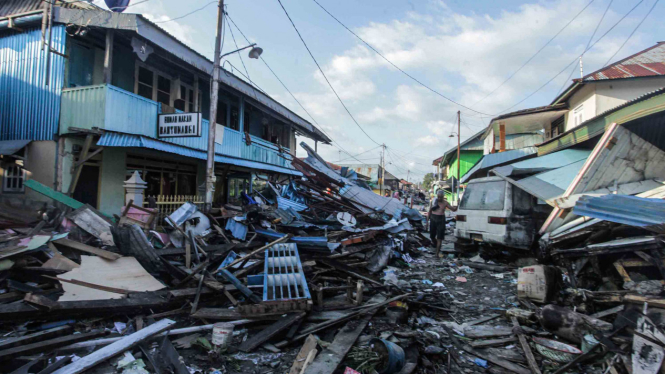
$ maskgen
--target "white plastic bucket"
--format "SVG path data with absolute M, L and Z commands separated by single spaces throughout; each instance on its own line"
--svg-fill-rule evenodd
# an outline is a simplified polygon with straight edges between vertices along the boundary
M 230 323 L 223 322 L 219 323 L 215 323 L 213 326 L 212 337 L 212 344 L 221 348 L 225 349 L 229 344 L 231 340 L 233 335 L 234 325 Z

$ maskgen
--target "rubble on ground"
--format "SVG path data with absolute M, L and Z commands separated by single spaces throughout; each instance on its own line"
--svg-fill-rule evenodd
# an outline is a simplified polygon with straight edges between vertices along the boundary
M 243 206 L 223 205 L 206 214 L 188 202 L 161 221 L 157 210 L 129 203 L 119 216 L 110 217 L 88 206 L 68 200 L 61 209 L 51 208 L 36 225 L 23 225 L 4 219 L 0 233 L 0 365 L 6 373 L 288 373 L 374 373 L 385 374 L 434 373 L 658 373 L 665 355 L 663 280 L 663 237 L 652 226 L 647 237 L 635 237 L 623 224 L 597 220 L 594 228 L 562 237 L 540 253 L 540 263 L 530 254 L 494 248 L 462 253 L 454 248 L 453 222 L 449 222 L 440 257 L 436 256 L 425 229 L 424 207 L 408 207 L 398 200 L 375 194 L 351 175 L 341 176 L 307 146 L 309 157 L 292 161 L 304 178 L 243 195 Z

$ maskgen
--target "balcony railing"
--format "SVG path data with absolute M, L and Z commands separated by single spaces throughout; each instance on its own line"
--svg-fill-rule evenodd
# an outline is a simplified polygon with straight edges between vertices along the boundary
M 132 93 L 111 85 L 97 85 L 63 89 L 61 103 L 60 134 L 70 133 L 69 127 L 87 129 L 97 128 L 117 132 L 140 135 L 157 139 L 157 119 L 160 112 L 160 104 Z M 246 134 L 225 127 L 223 139 L 216 144 L 215 150 L 217 154 L 284 167 L 289 167 L 291 163 L 283 158 L 275 144 L 250 135 L 251 143 L 248 147 L 245 141 Z M 202 123 L 202 137 L 168 138 L 159 140 L 202 151 L 207 151 L 209 121 L 204 119 Z M 291 157 L 286 153 L 287 158 Z

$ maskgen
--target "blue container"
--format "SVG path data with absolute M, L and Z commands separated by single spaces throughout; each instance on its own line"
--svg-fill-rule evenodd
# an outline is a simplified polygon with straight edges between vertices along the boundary
M 401 370 L 405 364 L 405 351 L 398 345 L 386 340 L 375 338 L 369 341 L 373 351 L 377 352 L 382 355 L 386 356 L 388 362 L 382 366 L 377 368 L 378 374 L 392 374 Z

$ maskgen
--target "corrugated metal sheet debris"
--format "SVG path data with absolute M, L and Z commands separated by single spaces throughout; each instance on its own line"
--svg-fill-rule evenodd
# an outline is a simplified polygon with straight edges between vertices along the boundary
M 245 241 L 248 230 L 248 226 L 238 222 L 234 218 L 227 219 L 225 229 L 231 231 L 233 237 L 243 241 Z
M 0 141 L 0 155 L 12 155 L 16 153 L 27 145 L 32 141 L 30 140 L 8 140 L 4 141 Z
M 511 181 L 516 185 L 525 191 L 540 199 L 545 201 L 552 205 L 552 199 L 561 196 L 569 186 L 584 164 L 586 159 L 581 160 L 559 168 L 543 172 L 520 180 Z
M 64 83 L 64 77 L 65 57 L 52 53 L 50 61 L 50 81 L 45 86 L 46 60 L 46 52 L 41 50 L 41 29 L 34 28 L 0 38 L 0 140 L 15 140 L 20 139 L 43 140 L 51 140 L 58 131 L 57 125 L 59 120 L 61 91 Z M 52 48 L 59 53 L 65 54 L 65 47 L 66 35 L 64 26 L 58 25 L 53 27 L 52 34 Z
M 98 146 L 119 147 L 130 147 L 147 148 L 193 158 L 205 160 L 207 156 L 206 152 L 200 151 L 142 136 L 110 132 L 107 132 L 102 135 L 97 143 Z M 277 166 L 228 157 L 217 154 L 215 157 L 216 162 L 229 164 L 254 169 L 273 171 L 285 174 L 296 175 L 302 175 L 298 171 Z
M 651 199 L 632 196 L 610 194 L 598 197 L 584 196 L 579 199 L 573 209 L 573 213 L 581 216 L 585 216 L 604 220 L 647 229 L 659 233 L 665 233 L 665 200 L 659 199 Z
M 590 150 L 568 149 L 561 151 L 544 156 L 532 158 L 527 160 L 517 162 L 496 168 L 492 170 L 496 174 L 508 177 L 511 176 L 527 174 L 546 171 L 559 168 L 582 160 L 586 160 L 591 152 Z
M 475 173 L 483 169 L 486 169 L 512 161 L 522 159 L 537 154 L 537 148 L 533 147 L 528 147 L 526 148 L 518 149 L 497 153 L 488 154 L 483 157 L 472 169 L 467 172 L 463 178 L 460 179 L 461 183 L 466 183 L 473 175 Z

